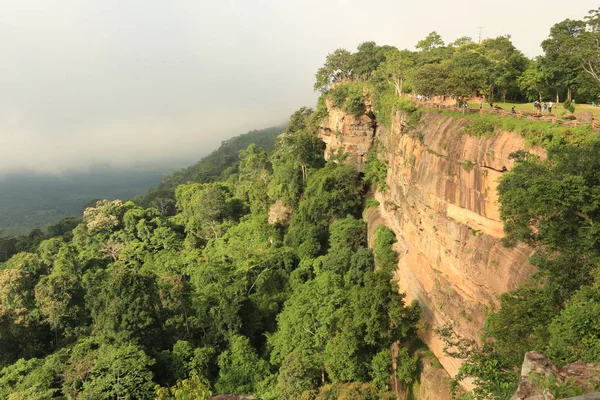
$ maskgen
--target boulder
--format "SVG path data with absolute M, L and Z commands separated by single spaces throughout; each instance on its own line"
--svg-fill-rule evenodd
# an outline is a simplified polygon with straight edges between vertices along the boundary
M 518 388 L 511 400 L 552 400 L 556 399 L 548 388 L 543 387 L 543 383 L 548 379 L 559 383 L 563 383 L 569 381 L 571 385 L 576 385 L 580 387 L 585 391 L 592 392 L 596 390 L 600 387 L 600 364 L 594 364 L 574 363 L 558 369 L 544 354 L 537 352 L 526 353 L 522 367 L 520 380 Z M 573 399 L 589 400 L 596 399 L 600 400 L 600 393 L 592 393 L 579 397 L 574 397 Z
M 584 112 L 579 112 L 577 115 L 577 120 L 582 123 L 592 123 L 593 121 L 593 116 L 592 112 L 586 111 L 582 111 Z

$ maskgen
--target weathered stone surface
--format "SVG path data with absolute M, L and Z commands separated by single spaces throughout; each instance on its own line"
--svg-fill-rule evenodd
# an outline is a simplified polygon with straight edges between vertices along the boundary
M 535 378 L 548 377 L 553 377 L 558 383 L 563 383 L 567 380 L 572 381 L 584 388 L 585 390 L 592 391 L 600 386 L 600 364 L 588 364 L 578 363 L 570 364 L 560 369 L 555 366 L 544 354 L 535 352 L 526 353 L 522 367 L 520 380 L 518 388 L 511 400 L 554 400 L 555 398 L 547 389 L 539 386 L 534 383 Z M 585 400 L 600 399 L 600 393 L 595 393 L 580 398 Z
M 579 112 L 577 115 L 577 119 L 579 122 L 586 123 L 592 123 L 593 121 L 593 116 L 592 112 L 586 111 L 582 111 L 584 112 Z
M 329 116 L 320 127 L 319 133 L 319 137 L 327 143 L 327 149 L 325 155 L 325 159 L 327 160 L 338 154 L 346 154 L 345 163 L 356 166 L 354 167 L 362 173 L 367 153 L 372 145 L 375 132 L 375 128 L 374 121 L 366 114 L 359 117 L 346 113 L 340 109 L 333 108 L 328 101 Z
M 444 342 L 434 333 L 434 329 L 451 323 L 460 336 L 477 340 L 488 310 L 498 307 L 500 294 L 515 288 L 536 270 L 527 261 L 532 251 L 524 246 L 505 248 L 500 240 L 503 236 L 503 226 L 499 215 L 497 190 L 498 179 L 514 164 L 509 154 L 525 147 L 524 140 L 516 134 L 502 132 L 489 139 L 472 137 L 461 133 L 464 122 L 441 114 L 429 113 L 424 116 L 422 126 L 414 133 L 403 132 L 404 116 L 399 113 L 394 118 L 391 128 L 378 127 L 375 136 L 384 150 L 380 155 L 388 164 L 387 191 L 375 195 L 380 204 L 365 215 L 371 234 L 378 224 L 384 224 L 394 231 L 398 239 L 395 248 L 399 255 L 399 263 L 395 274 L 401 291 L 406 293 L 406 302 L 417 300 L 421 306 L 424 320 L 430 327 L 421 337 L 451 376 L 455 375 L 462 362 L 444 355 Z M 344 140 L 323 137 L 329 151 Z M 338 110 L 330 113 L 330 119 L 342 120 Z
M 452 399 L 450 382 L 451 378 L 443 368 L 437 367 L 428 359 L 422 356 L 421 361 L 421 365 L 422 369 L 419 380 L 418 400 L 450 400 Z

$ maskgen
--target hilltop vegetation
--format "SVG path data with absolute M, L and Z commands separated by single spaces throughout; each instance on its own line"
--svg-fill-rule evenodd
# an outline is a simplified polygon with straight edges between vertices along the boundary
M 239 162 L 238 153 L 252 144 L 259 146 L 269 153 L 273 151 L 275 144 L 275 137 L 285 131 L 286 125 L 282 125 L 259 130 L 255 130 L 236 136 L 221 143 L 220 147 L 191 166 L 177 171 L 162 179 L 158 187 L 151 190 L 135 199 L 139 204 L 146 206 L 153 204 L 170 209 L 173 204 L 175 188 L 180 184 L 188 182 L 206 183 L 225 179 L 231 174 L 235 173 Z

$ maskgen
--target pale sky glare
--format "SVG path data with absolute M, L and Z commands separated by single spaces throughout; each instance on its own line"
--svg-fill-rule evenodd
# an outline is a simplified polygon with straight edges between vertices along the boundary
M 313 0 L 0 0 L 0 173 L 22 169 L 33 169 L 51 172 L 109 162 L 120 164 L 171 158 L 197 159 L 232 135 L 281 123 L 295 110 L 304 105 L 313 106 L 317 98 L 312 89 L 314 74 L 329 52 L 341 47 L 354 50 L 359 43 L 370 40 L 403 48 L 413 48 L 416 42 L 435 29 L 448 42 L 462 36 L 477 38 L 479 25 L 483 27 L 483 38 L 510 34 L 516 46 L 531 58 L 541 53 L 540 44 L 553 24 L 568 18 L 580 19 L 599 4 L 593 0 L 562 1 L 554 0 L 489 1 Z

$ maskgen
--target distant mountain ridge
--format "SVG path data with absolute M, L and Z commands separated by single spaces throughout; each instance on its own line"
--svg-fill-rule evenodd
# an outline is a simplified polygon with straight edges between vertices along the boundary
M 64 218 L 75 216 L 79 217 L 87 204 L 96 199 L 133 199 L 139 203 L 147 206 L 158 197 L 172 198 L 175 186 L 188 181 L 205 182 L 217 180 L 237 167 L 239 151 L 254 143 L 264 148 L 269 152 L 274 148 L 276 136 L 284 131 L 288 125 L 283 124 L 263 129 L 250 131 L 223 141 L 218 148 L 195 164 L 171 173 L 174 169 L 165 165 L 154 168 L 121 168 L 102 166 L 85 171 L 69 171 L 61 176 L 23 172 L 8 175 L 0 179 L 0 237 L 5 237 L 28 234 L 34 228 L 46 228 Z
M 269 153 L 275 148 L 275 138 L 287 128 L 287 124 L 280 125 L 258 130 L 253 130 L 226 140 L 221 143 L 220 147 L 201 159 L 195 164 L 191 166 L 177 171 L 162 179 L 158 187 L 151 189 L 145 194 L 133 199 L 138 203 L 144 206 L 149 206 L 156 198 L 173 198 L 174 194 L 174 189 L 179 185 L 186 182 L 193 182 L 204 183 L 214 181 L 226 177 L 237 168 L 238 160 L 238 153 L 242 150 L 246 148 L 251 144 L 255 144 L 263 148 Z

